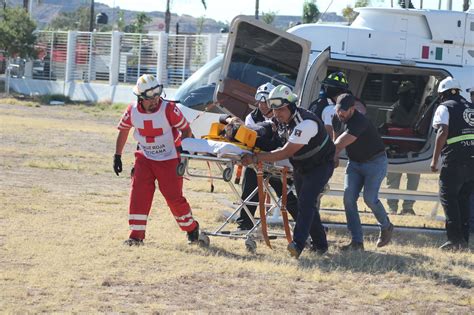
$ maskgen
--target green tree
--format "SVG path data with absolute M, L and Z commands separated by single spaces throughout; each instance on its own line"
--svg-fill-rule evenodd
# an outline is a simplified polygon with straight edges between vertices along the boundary
M 62 12 L 51 21 L 47 28 L 47 29 L 52 30 L 62 30 L 66 31 L 68 30 L 89 31 L 90 23 L 90 9 L 87 7 L 81 7 L 75 11 L 71 12 Z
M 134 23 L 136 33 L 145 33 L 145 25 L 151 22 L 152 20 L 146 13 L 142 12 L 138 13 L 137 12 Z
M 118 18 L 116 24 L 117 22 L 117 27 L 118 31 L 119 31 L 123 32 L 125 28 L 126 24 L 125 21 L 124 12 L 123 10 L 119 10 L 118 14 Z
M 365 7 L 369 6 L 370 2 L 370 0 L 357 0 L 355 4 L 356 9 L 358 7 Z
M 403 0 L 398 0 L 398 4 L 403 8 L 405 8 L 407 3 L 407 1 Z M 412 0 L 408 0 L 408 8 L 413 9 L 415 8 L 411 1 Z
M 354 21 L 358 14 L 352 7 L 348 6 L 342 10 L 342 13 L 349 23 L 351 23 Z M 355 2 L 355 7 L 367 7 L 370 3 L 370 1 L 368 0 L 359 0 Z
M 26 10 L 20 7 L 10 8 L 8 7 L 0 11 L 0 50 L 4 50 L 8 56 L 19 56 L 25 58 L 35 56 L 35 50 L 34 48 L 36 37 L 33 32 L 36 28 L 35 22 L 31 20 Z
M 262 21 L 267 24 L 271 25 L 274 21 L 275 20 L 276 12 L 272 11 L 264 13 L 263 11 L 262 16 Z
M 315 0 L 305 0 L 304 4 L 303 5 L 303 14 L 302 19 L 303 23 L 315 23 L 319 19 L 320 13 L 320 12 L 316 4 Z

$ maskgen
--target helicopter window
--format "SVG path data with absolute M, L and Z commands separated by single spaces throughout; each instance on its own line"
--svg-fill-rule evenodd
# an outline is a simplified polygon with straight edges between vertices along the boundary
M 247 85 L 255 87 L 269 81 L 275 84 L 285 84 L 294 86 L 296 81 L 301 61 L 302 49 L 301 45 L 281 37 L 274 33 L 259 28 L 253 25 L 243 22 L 239 27 L 227 77 L 231 79 L 237 80 Z

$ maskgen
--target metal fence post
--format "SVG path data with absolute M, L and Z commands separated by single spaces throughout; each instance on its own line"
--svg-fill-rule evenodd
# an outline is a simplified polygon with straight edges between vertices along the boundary
M 184 83 L 185 79 L 186 64 L 187 48 L 187 42 L 188 36 L 185 35 L 184 38 L 184 47 L 183 60 L 182 71 L 182 75 L 181 84 Z
M 75 57 L 76 53 L 75 48 L 77 33 L 76 31 L 68 31 L 67 38 L 66 64 L 65 75 L 64 81 L 67 83 L 73 81 L 74 78 L 73 73 L 74 75 L 75 65 Z
M 208 56 L 207 61 L 209 61 L 215 57 L 216 57 L 217 53 L 217 48 L 218 34 L 209 34 L 208 45 Z
M 110 68 L 109 83 L 111 85 L 117 85 L 119 81 L 120 56 L 120 48 L 122 32 L 115 31 L 113 32 L 112 33 L 111 48 L 110 57 L 110 61 L 109 70 Z
M 168 85 L 167 68 L 167 63 L 168 41 L 168 36 L 169 35 L 164 32 L 160 32 L 159 35 L 159 39 L 157 55 L 157 77 L 160 83 L 164 85 Z
M 93 41 L 96 33 L 95 31 L 89 33 L 89 41 L 88 54 L 88 58 L 87 63 L 88 61 L 88 70 L 87 81 L 84 80 L 84 82 L 90 82 L 93 80 L 92 73 L 93 52 Z

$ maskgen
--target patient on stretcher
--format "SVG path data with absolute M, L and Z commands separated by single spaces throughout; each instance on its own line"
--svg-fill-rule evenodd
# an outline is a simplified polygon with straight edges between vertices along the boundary
M 229 141 L 234 142 L 241 142 L 248 138 L 244 135 L 250 134 L 254 134 L 255 139 L 254 146 L 252 146 L 264 151 L 271 151 L 283 146 L 285 142 L 278 136 L 276 124 L 270 120 L 256 123 L 252 125 L 244 125 L 244 123 L 241 119 L 227 115 L 222 115 L 218 121 L 225 126 L 221 133 L 222 136 Z

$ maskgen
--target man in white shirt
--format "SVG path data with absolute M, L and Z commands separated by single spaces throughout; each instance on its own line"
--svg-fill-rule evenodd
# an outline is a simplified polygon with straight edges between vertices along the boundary
M 273 111 L 275 117 L 279 123 L 286 125 L 285 134 L 281 136 L 286 138 L 287 142 L 283 147 L 272 151 L 242 156 L 242 164 L 247 165 L 261 161 L 271 162 L 283 160 L 288 158 L 293 166 L 293 174 L 298 201 L 298 214 L 294 231 L 293 242 L 288 245 L 287 249 L 293 257 L 298 259 L 305 246 L 310 230 L 313 243 L 313 250 L 321 255 L 328 250 L 328 245 L 325 231 L 320 218 L 319 212 L 316 206 L 316 202 L 333 173 L 334 167 L 334 157 L 335 147 L 327 133 L 322 122 L 315 114 L 296 106 L 297 97 L 292 92 L 290 88 L 284 85 L 278 85 L 269 95 L 268 102 Z

